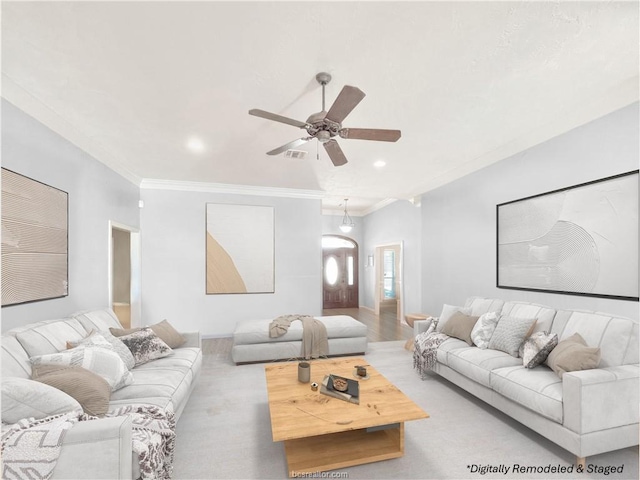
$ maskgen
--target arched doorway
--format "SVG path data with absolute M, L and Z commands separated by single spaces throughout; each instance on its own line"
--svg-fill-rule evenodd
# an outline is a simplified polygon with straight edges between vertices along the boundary
M 336 235 L 324 235 L 322 239 L 323 259 L 323 309 L 346 308 L 359 308 L 358 285 L 358 245 L 353 239 Z

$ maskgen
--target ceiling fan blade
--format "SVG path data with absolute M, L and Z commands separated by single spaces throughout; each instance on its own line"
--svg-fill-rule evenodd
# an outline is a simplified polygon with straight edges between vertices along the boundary
M 252 109 L 247 112 L 251 115 L 282 123 L 288 124 L 294 126 L 301 128 L 304 128 L 307 124 L 303 122 L 259 109 Z
M 347 139 L 355 139 L 379 141 L 396 142 L 401 136 L 401 130 L 372 129 L 350 128 L 344 128 L 339 131 L 340 137 Z
M 326 115 L 326 119 L 336 123 L 341 123 L 361 101 L 365 97 L 365 93 L 356 87 L 345 85 L 329 110 Z
M 335 167 L 340 166 L 346 164 L 347 160 L 341 148 L 336 140 L 332 139 L 322 144 L 323 145 Z
M 267 151 L 267 155 L 277 155 L 286 151 L 292 148 L 298 147 L 298 146 L 302 145 L 312 139 L 314 137 L 307 137 L 303 138 L 297 139 L 268 152 Z

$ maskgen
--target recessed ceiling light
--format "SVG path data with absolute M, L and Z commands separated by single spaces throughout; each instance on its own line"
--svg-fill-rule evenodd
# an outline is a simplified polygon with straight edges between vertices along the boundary
M 386 164 L 387 163 L 383 160 L 378 160 L 372 165 L 377 168 L 381 168 L 385 166 Z
M 196 153 L 200 153 L 204 151 L 205 147 L 203 141 L 197 138 L 193 137 L 187 141 L 186 146 L 189 150 Z

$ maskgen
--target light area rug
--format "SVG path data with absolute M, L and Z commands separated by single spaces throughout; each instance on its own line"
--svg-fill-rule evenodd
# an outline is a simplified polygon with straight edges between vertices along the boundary
M 341 469 L 335 472 L 343 476 L 323 476 L 319 478 L 380 479 L 574 479 L 638 479 L 638 448 L 629 448 L 587 458 L 587 463 L 607 468 L 624 466 L 621 473 L 514 473 L 513 465 L 540 467 L 553 466 L 571 467 L 575 459 L 573 455 L 437 375 L 430 374 L 422 381 L 412 367 L 412 354 L 403 348 L 405 341 L 370 343 L 366 358 L 368 362 L 427 412 L 431 418 L 405 423 L 405 455 L 401 458 Z M 264 364 L 235 366 L 227 355 L 205 355 L 201 377 L 178 423 L 173 479 L 287 479 L 287 468 L 283 444 L 272 442 L 264 368 Z M 480 469 L 486 466 L 504 469 L 495 473 Z

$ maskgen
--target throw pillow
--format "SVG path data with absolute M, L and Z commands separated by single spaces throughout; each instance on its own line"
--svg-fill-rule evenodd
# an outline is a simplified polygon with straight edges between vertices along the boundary
M 471 332 L 478 320 L 478 316 L 470 316 L 458 311 L 449 318 L 441 332 L 441 333 L 457 338 L 466 342 L 467 344 L 472 345 Z
M 67 366 L 74 365 L 83 367 L 95 373 L 105 379 L 110 386 L 111 390 L 115 391 L 127 385 L 133 384 L 133 376 L 119 356 L 114 352 L 105 348 L 92 346 L 79 347 L 53 354 L 36 356 L 29 358 L 33 366 L 46 365 L 50 365 Z
M 96 332 L 92 330 L 88 336 L 78 341 L 67 341 L 67 349 L 74 348 L 80 346 L 96 346 L 109 349 L 119 355 L 129 370 L 133 368 L 135 364 L 135 361 L 131 353 L 124 343 L 113 335 L 107 330 Z
M 151 326 L 150 327 L 159 338 L 163 341 L 171 348 L 175 348 L 179 347 L 185 343 L 186 339 L 165 319 L 163 321 Z
M 489 342 L 488 348 L 502 351 L 509 354 L 514 357 L 518 357 L 519 348 L 534 326 L 537 319 L 527 318 L 522 318 L 506 316 L 501 316 L 498 321 L 497 325 Z
M 533 368 L 544 363 L 548 355 L 554 349 L 558 343 L 558 339 L 557 334 L 549 334 L 545 332 L 535 332 L 527 338 L 519 348 L 519 355 L 523 360 L 523 365 L 527 368 Z
M 126 329 L 110 327 L 109 330 L 112 335 L 116 337 L 119 337 L 131 334 L 132 333 L 140 331 L 142 328 L 139 327 Z
M 600 348 L 589 347 L 581 335 L 576 333 L 571 336 L 559 342 L 547 357 L 546 363 L 558 376 L 562 378 L 563 374 L 567 372 L 591 369 L 598 367 L 601 357 L 601 352 Z
M 175 348 L 179 347 L 187 341 L 166 319 L 161 322 L 144 328 L 150 328 L 162 340 L 171 348 Z M 119 337 L 140 331 L 142 328 L 121 329 L 113 328 L 108 329 L 114 336 Z
M 443 304 L 443 309 L 438 319 L 438 323 L 436 327 L 436 332 L 441 332 L 444 327 L 453 314 L 459 311 L 460 312 L 466 315 L 471 315 L 471 309 L 457 306 L 452 306 L 447 304 Z
M 482 349 L 487 349 L 491 338 L 497 325 L 499 318 L 498 314 L 495 312 L 487 312 L 479 317 L 479 318 L 471 332 L 471 339 L 475 345 Z
M 2 378 L 1 393 L 2 423 L 13 424 L 25 418 L 41 419 L 50 416 L 70 412 L 76 410 L 80 412 L 81 406 L 76 400 L 67 394 L 51 386 L 28 379 L 16 377 Z
M 146 363 L 152 360 L 170 355 L 172 353 L 172 349 L 150 329 L 144 329 L 118 338 L 130 349 L 136 362 L 136 366 Z
M 53 365 L 42 365 L 33 367 L 32 379 L 51 386 L 67 394 L 72 397 L 78 402 L 85 413 L 95 416 L 102 416 L 108 412 L 111 389 L 106 380 L 100 376 L 84 368 L 77 366 L 73 366 L 61 367 Z

